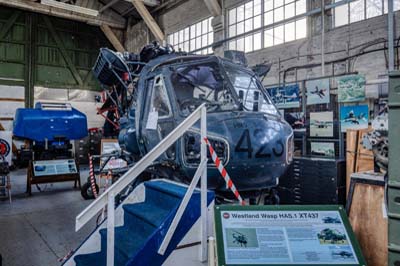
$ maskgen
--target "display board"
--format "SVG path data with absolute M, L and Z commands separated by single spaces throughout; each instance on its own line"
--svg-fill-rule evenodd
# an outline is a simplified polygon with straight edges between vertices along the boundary
M 76 163 L 74 159 L 64 159 L 62 160 L 51 160 L 33 161 L 33 168 L 34 176 L 38 177 L 40 176 L 61 175 L 70 174 L 74 174 L 78 173 Z
M 70 158 L 68 159 L 46 160 L 34 161 L 30 161 L 28 166 L 27 173 L 27 192 L 30 196 L 33 193 L 31 188 L 33 184 L 53 183 L 58 182 L 74 181 L 74 188 L 78 186 L 81 188 L 79 167 L 75 159 Z
M 314 205 L 302 206 L 243 206 L 221 205 L 215 207 L 215 223 L 218 265 L 324 265 L 366 265 L 360 249 L 343 208 L 339 206 Z

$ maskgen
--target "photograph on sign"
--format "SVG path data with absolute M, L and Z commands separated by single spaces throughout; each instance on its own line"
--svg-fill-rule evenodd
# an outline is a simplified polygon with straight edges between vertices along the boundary
M 330 101 L 330 92 L 329 88 L 330 84 L 329 79 L 320 79 L 318 80 L 311 80 L 306 82 L 307 98 L 307 105 L 319 104 L 323 104 L 331 102 Z
M 361 105 L 355 106 L 344 106 L 340 107 L 340 114 L 341 132 L 346 132 L 347 129 L 364 129 L 368 128 L 368 120 L 369 116 L 368 105 Z
M 366 81 L 364 76 L 360 75 L 351 75 L 347 76 L 341 77 L 337 79 L 338 93 L 338 102 L 351 102 L 364 101 L 365 99 L 365 87 Z
M 320 112 L 316 113 L 310 113 L 310 136 L 313 137 L 333 137 L 333 112 Z
M 278 108 L 295 108 L 300 106 L 300 95 L 299 88 L 298 84 L 294 84 L 292 85 L 287 85 L 284 87 L 279 87 L 267 88 L 267 90 L 272 100 Z

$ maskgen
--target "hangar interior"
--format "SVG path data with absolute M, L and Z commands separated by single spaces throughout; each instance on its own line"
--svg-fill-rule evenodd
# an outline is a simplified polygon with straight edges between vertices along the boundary
M 400 170 L 399 165 L 400 135 L 400 0 L 0 0 L 0 266 L 219 265 L 339 265 L 400 266 Z

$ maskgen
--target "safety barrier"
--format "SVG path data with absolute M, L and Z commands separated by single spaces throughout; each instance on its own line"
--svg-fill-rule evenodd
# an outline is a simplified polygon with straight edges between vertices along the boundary
M 107 207 L 107 266 L 114 266 L 114 233 L 115 217 L 114 213 L 115 203 L 115 196 L 132 183 L 135 179 L 186 132 L 190 128 L 200 119 L 200 128 L 201 140 L 203 140 L 207 135 L 206 109 L 205 104 L 202 104 L 166 137 L 139 161 L 102 194 L 95 199 L 91 204 L 76 217 L 76 232 L 80 229 L 92 218 L 105 207 Z M 207 146 L 205 142 L 201 141 L 201 159 L 199 166 L 171 224 L 169 229 L 158 251 L 160 254 L 164 254 L 179 222 L 190 198 L 201 176 L 201 240 L 200 261 L 206 261 L 207 259 L 207 162 Z

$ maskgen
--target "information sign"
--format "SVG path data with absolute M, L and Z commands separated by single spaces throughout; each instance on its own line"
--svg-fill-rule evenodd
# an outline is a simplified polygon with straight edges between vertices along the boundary
M 215 207 L 215 220 L 217 243 L 218 265 L 225 265 L 357 265 L 365 265 L 365 261 L 362 255 L 342 206 L 243 206 L 221 205 Z
M 34 175 L 35 177 L 44 176 L 57 175 L 74 174 L 78 173 L 78 170 L 74 159 L 67 159 L 63 160 L 50 160 L 34 161 L 33 164 Z

